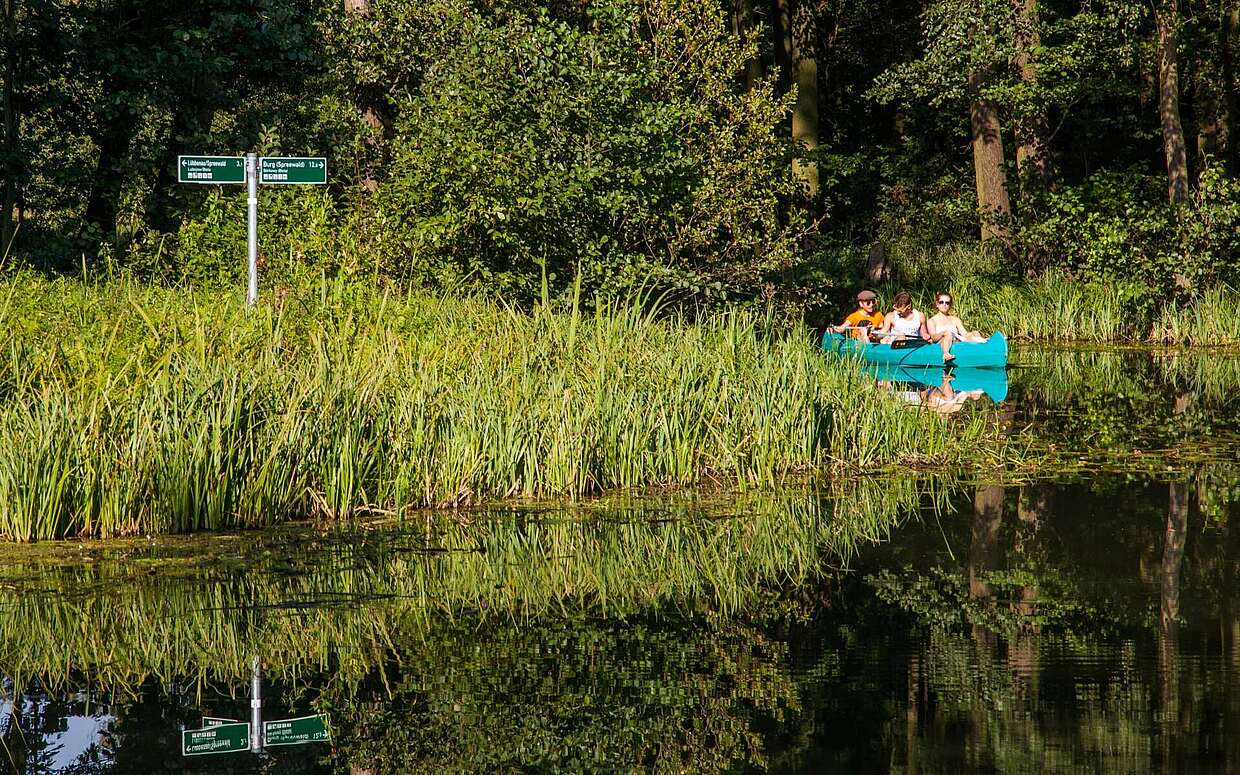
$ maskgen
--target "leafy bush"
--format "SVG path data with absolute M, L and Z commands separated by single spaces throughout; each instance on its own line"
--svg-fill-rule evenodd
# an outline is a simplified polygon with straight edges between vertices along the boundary
M 1028 207 L 1017 222 L 1016 238 L 1019 251 L 1036 258 L 1036 269 L 1061 269 L 1085 280 L 1133 279 L 1169 294 L 1235 281 L 1238 276 L 1235 267 L 1240 254 L 1240 183 L 1224 176 L 1218 168 L 1210 167 L 1201 174 L 1195 195 L 1189 204 L 1177 209 L 1165 202 L 1165 179 L 1132 169 L 1120 172 L 1104 171 L 1093 174 L 1082 183 L 1046 193 Z
M 390 272 L 443 281 L 445 276 L 471 277 L 501 292 L 527 298 L 536 296 L 544 271 L 554 288 L 564 288 L 579 268 L 585 288 L 611 291 L 653 278 L 662 285 L 698 298 L 756 291 L 770 272 L 790 266 L 803 222 L 785 216 L 798 191 L 789 169 L 789 144 L 776 133 L 789 108 L 767 81 L 744 93 L 734 78 L 754 48 L 726 32 L 716 4 L 705 0 L 611 0 L 590 5 L 584 25 L 552 18 L 545 10 L 486 15 L 460 2 L 439 3 L 434 11 L 454 34 L 435 33 L 426 45 L 438 47 L 416 90 L 400 99 L 390 176 L 378 192 L 381 249 Z

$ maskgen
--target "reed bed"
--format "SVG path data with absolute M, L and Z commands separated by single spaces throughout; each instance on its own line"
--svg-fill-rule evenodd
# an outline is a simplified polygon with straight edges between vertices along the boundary
M 1022 284 L 1001 284 L 960 274 L 949 283 L 956 302 L 956 311 L 969 326 L 985 331 L 1002 330 L 1011 338 L 1027 340 L 1104 343 L 1131 342 L 1226 347 L 1233 351 L 1240 349 L 1240 292 L 1227 286 L 1214 287 L 1186 300 L 1158 304 L 1152 290 L 1138 284 L 1115 281 L 1078 281 L 1054 274 Z M 939 289 L 928 287 L 919 295 L 926 310 L 932 309 L 930 302 Z
M 846 565 L 860 545 L 885 539 L 899 523 L 924 509 L 947 510 L 955 483 L 936 477 L 907 477 L 897 482 L 862 480 L 835 483 L 828 489 L 748 494 L 731 501 L 702 502 L 689 495 L 673 495 L 651 502 L 608 499 L 577 510 L 471 511 L 471 522 L 436 512 L 430 522 L 306 540 L 304 534 L 241 537 L 162 548 L 157 544 L 115 549 L 116 559 L 97 558 L 88 565 L 16 555 L 7 562 L 0 584 L 16 591 L 0 609 L 0 676 L 37 677 L 54 684 L 78 670 L 111 687 L 137 687 L 147 676 L 196 682 L 239 680 L 248 674 L 250 655 L 259 653 L 267 670 L 285 677 L 322 670 L 353 679 L 382 663 L 392 644 L 413 642 L 449 620 L 534 620 L 565 615 L 614 616 L 669 609 L 730 614 L 763 604 L 775 589 L 815 583 L 827 572 Z
M 336 282 L 279 291 L 279 302 L 247 314 L 237 296 L 153 288 L 120 280 L 104 285 L 18 276 L 0 287 L 0 537 L 26 541 L 81 535 L 110 536 L 271 525 L 287 519 L 457 506 L 512 497 L 579 497 L 616 489 L 720 483 L 742 488 L 775 486 L 791 474 L 902 460 L 957 462 L 975 457 L 994 431 L 983 417 L 956 422 L 908 411 L 876 390 L 853 366 L 825 359 L 806 333 L 767 334 L 758 320 L 737 312 L 692 324 L 653 311 L 649 300 L 600 301 L 587 311 L 577 299 L 524 312 L 482 299 L 387 293 Z
M 1190 303 L 1179 307 L 1163 309 L 1154 322 L 1150 336 L 1153 341 L 1211 346 L 1228 346 L 1234 350 L 1240 347 L 1240 291 L 1225 285 L 1207 290 Z
M 969 326 L 987 331 L 1001 330 L 1010 337 L 1018 339 L 1099 342 L 1120 342 L 1146 339 L 1150 325 L 1150 314 L 1146 290 L 1136 284 L 1079 282 L 1053 275 L 1021 285 L 1003 285 L 957 277 L 954 287 L 959 313 Z

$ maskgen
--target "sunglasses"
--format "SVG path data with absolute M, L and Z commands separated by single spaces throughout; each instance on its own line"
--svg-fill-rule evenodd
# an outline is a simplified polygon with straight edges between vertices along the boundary
M 937 306 L 950 306 L 952 301 L 948 300 L 938 300 L 936 303 Z

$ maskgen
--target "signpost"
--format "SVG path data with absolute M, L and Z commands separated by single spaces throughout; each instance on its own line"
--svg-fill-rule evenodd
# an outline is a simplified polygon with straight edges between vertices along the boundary
M 327 181 L 326 157 L 259 157 L 252 152 L 244 156 L 204 156 L 182 155 L 177 157 L 178 182 L 196 184 L 247 184 L 247 237 L 248 269 L 247 306 L 253 307 L 257 300 L 258 287 L 257 266 L 258 239 L 257 232 L 258 210 L 258 184 L 289 185 L 293 184 L 324 185 Z
M 204 716 L 202 722 L 202 727 L 204 729 L 232 723 L 245 723 L 234 719 L 230 719 Z
M 243 156 L 191 156 L 183 155 L 178 157 L 178 182 L 196 184 L 238 184 L 246 182 Z
M 242 721 L 237 723 L 224 723 L 198 730 L 183 730 L 182 735 L 182 755 L 187 756 L 234 752 L 250 750 L 250 724 Z
M 329 741 L 326 715 L 314 715 L 302 717 L 264 722 L 263 727 L 264 742 L 267 747 Z
M 326 159 L 322 157 L 263 157 L 261 160 L 259 182 L 265 184 L 302 184 L 321 185 L 326 183 Z

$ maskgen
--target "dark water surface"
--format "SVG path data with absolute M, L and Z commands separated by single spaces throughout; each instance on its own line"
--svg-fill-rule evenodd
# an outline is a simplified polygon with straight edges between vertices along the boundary
M 727 497 L 612 498 L 580 508 L 536 507 L 472 512 L 344 531 L 302 526 L 254 534 L 8 548 L 0 557 L 0 764 L 23 773 L 297 772 L 837 772 L 841 773 L 1100 772 L 1214 773 L 1240 771 L 1240 443 L 1240 362 L 1213 354 L 1025 350 L 998 407 L 982 396 L 963 410 L 996 413 L 1041 462 L 970 482 L 944 472 L 918 472 Z M 264 719 L 327 713 L 332 742 L 198 757 L 180 756 L 180 730 L 200 727 L 203 717 L 250 718 L 251 657 L 263 664 Z

